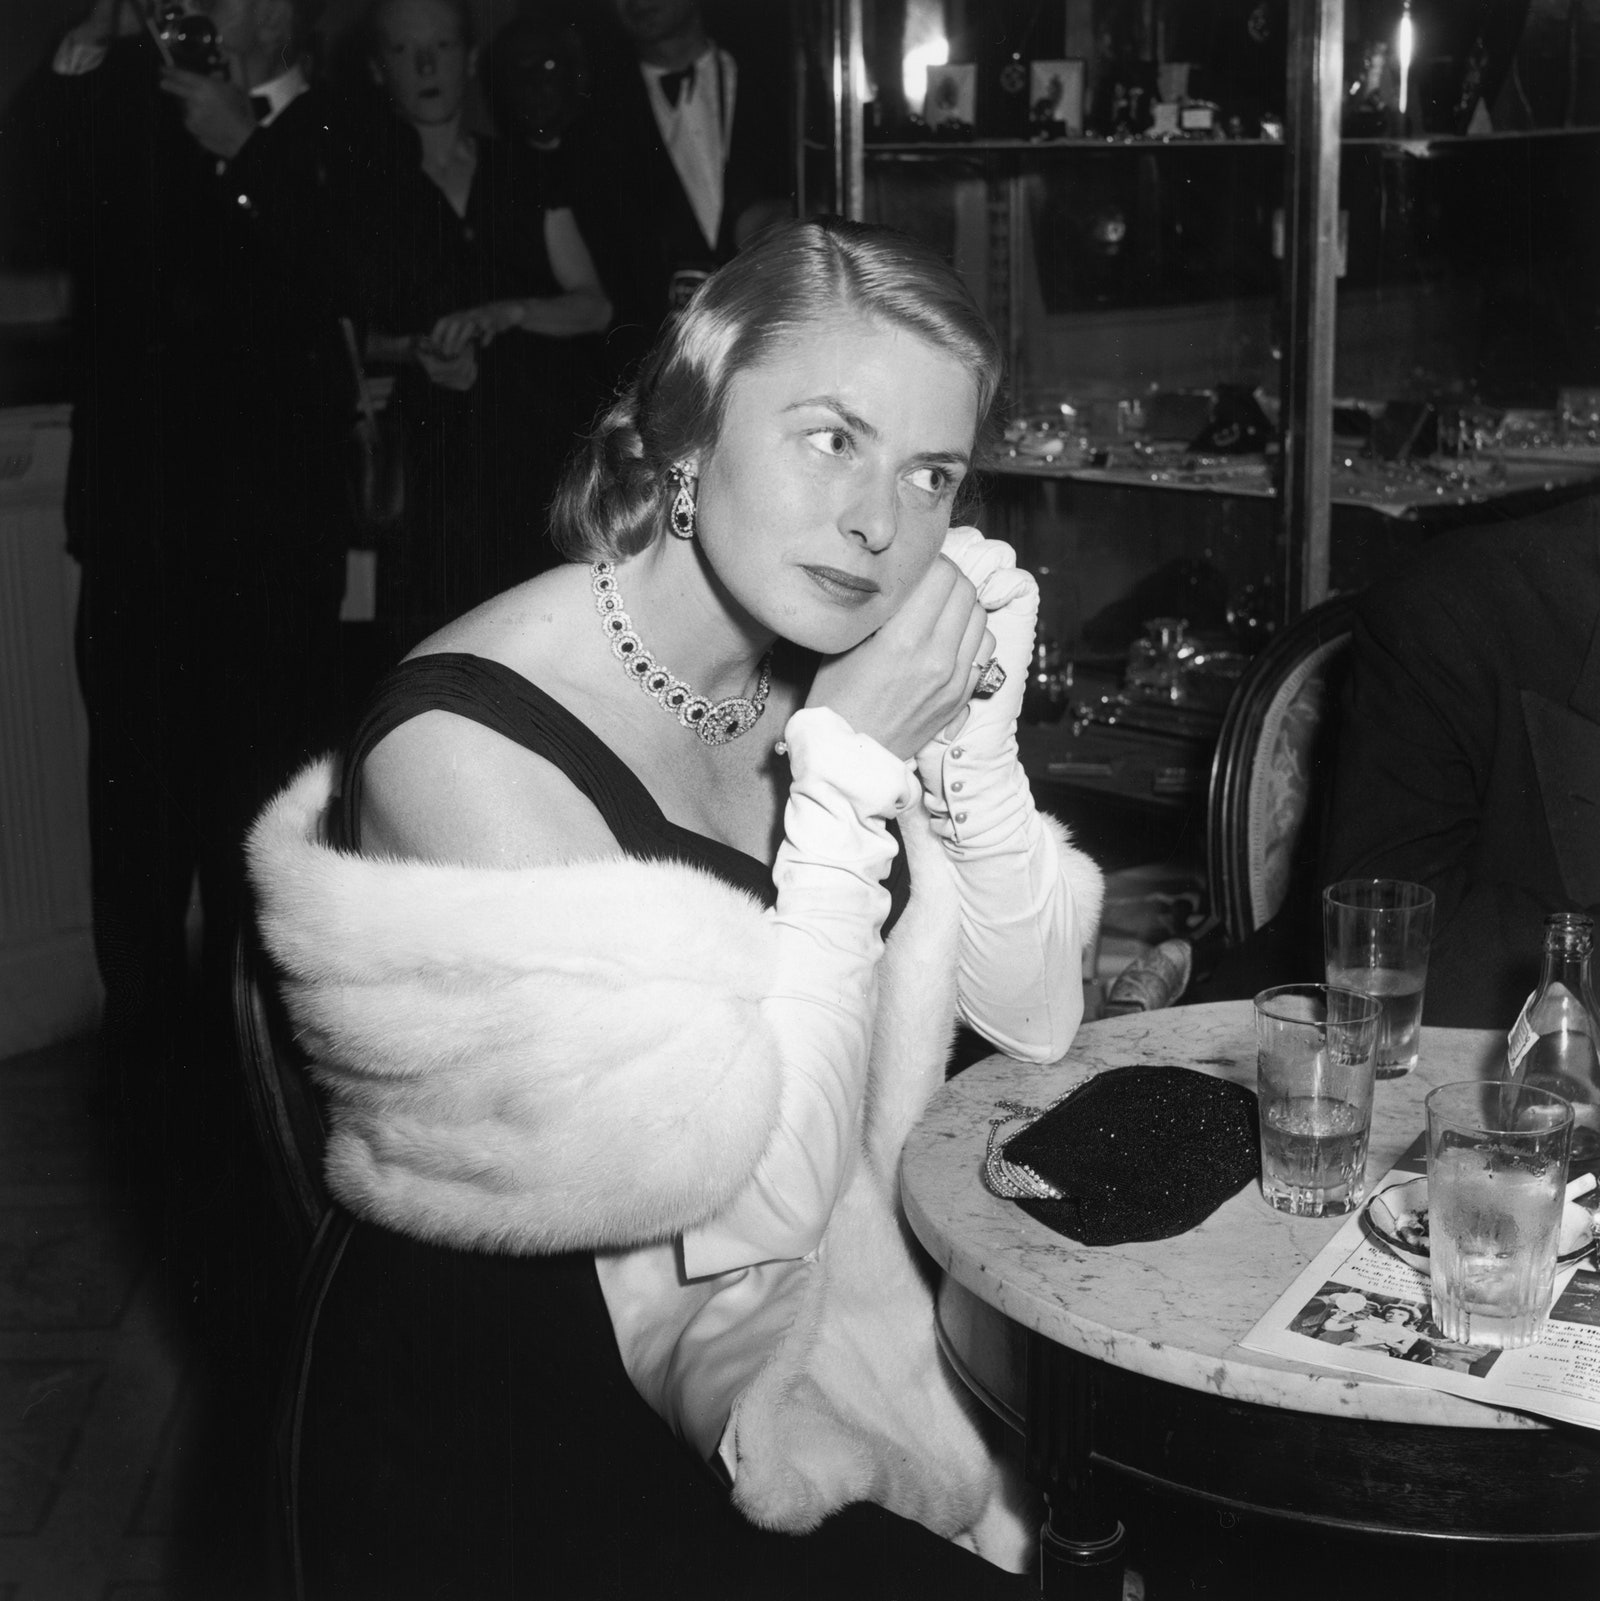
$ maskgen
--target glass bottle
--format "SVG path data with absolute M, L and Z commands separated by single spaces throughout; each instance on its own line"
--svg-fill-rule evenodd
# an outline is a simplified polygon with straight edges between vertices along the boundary
M 1036 642 L 1032 667 L 1022 702 L 1021 721 L 1028 724 L 1046 724 L 1059 722 L 1066 710 L 1072 679 L 1071 666 L 1063 668 L 1061 647 L 1052 637 L 1042 635 Z
M 1179 618 L 1161 617 L 1146 620 L 1144 637 L 1133 640 L 1129 648 L 1125 679 L 1128 689 L 1141 698 L 1178 702 L 1183 698 L 1182 677 L 1182 660 L 1194 651 L 1186 637 L 1187 621 Z
M 1600 1155 L 1600 1017 L 1591 978 L 1594 920 L 1587 914 L 1564 912 L 1546 916 L 1541 977 L 1508 1036 L 1508 1062 L 1512 1078 L 1561 1095 L 1574 1105 L 1572 1168 L 1587 1167 Z

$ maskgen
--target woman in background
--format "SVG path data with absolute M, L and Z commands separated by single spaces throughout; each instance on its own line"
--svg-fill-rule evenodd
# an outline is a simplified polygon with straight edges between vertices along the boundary
M 377 156 L 360 190 L 355 221 L 356 263 L 368 329 L 366 348 L 371 365 L 396 367 L 405 445 L 406 502 L 399 548 L 380 555 L 379 612 L 396 656 L 459 613 L 549 566 L 557 559 L 544 537 L 545 516 L 564 461 L 599 404 L 596 335 L 607 326 L 611 310 L 568 203 L 552 186 L 551 173 L 521 141 L 468 133 L 462 120 L 474 57 L 468 12 L 460 0 L 378 0 L 366 18 L 370 70 L 391 111 L 380 124 Z
M 309 1597 L 627 1598 L 1019 1598 L 1036 1588 L 1036 1525 L 975 1404 L 939 1355 L 927 1264 L 899 1217 L 896 1178 L 902 1141 L 943 1075 L 958 1015 L 1014 1056 L 1048 1062 L 1066 1051 L 1082 1014 L 1081 956 L 1099 915 L 1100 874 L 1034 806 L 1014 740 L 1039 595 L 1006 546 L 950 524 L 984 439 L 1001 372 L 997 344 L 958 276 L 927 246 L 862 224 L 808 222 L 774 228 L 705 283 L 569 469 L 552 520 L 568 563 L 496 598 L 434 636 L 384 680 L 341 760 L 307 770 L 258 822 L 250 848 L 264 932 L 333 1115 L 327 1174 L 342 1207 L 309 1278 L 296 1382 L 295 1530 Z

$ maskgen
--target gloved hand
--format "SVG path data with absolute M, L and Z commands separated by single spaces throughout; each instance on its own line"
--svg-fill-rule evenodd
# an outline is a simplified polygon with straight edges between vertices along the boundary
M 951 529 L 942 551 L 974 584 L 995 641 L 995 658 L 1006 673 L 1005 683 L 992 698 L 971 700 L 966 712 L 918 752 L 915 765 L 939 836 L 967 856 L 1006 847 L 1006 838 L 1034 812 L 1030 790 L 1017 762 L 1016 725 L 1032 660 L 1040 593 L 1033 575 L 1017 567 L 1012 547 L 969 528 Z
M 994 658 L 1007 675 L 1003 686 L 993 697 L 971 701 L 966 722 L 959 721 L 943 732 L 950 737 L 962 733 L 982 739 L 986 729 L 1002 732 L 1016 723 L 1031 666 L 1039 605 L 1038 585 L 1032 574 L 1018 567 L 1012 547 L 1002 541 L 986 539 L 977 529 L 966 527 L 949 530 L 941 553 L 955 564 L 972 583 L 987 614 L 988 627 L 995 640 Z

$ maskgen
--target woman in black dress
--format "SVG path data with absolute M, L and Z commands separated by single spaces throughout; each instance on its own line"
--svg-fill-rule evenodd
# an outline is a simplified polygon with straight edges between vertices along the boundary
M 557 558 L 544 536 L 546 512 L 564 460 L 592 419 L 601 388 L 595 336 L 610 320 L 610 307 L 553 166 L 518 141 L 467 132 L 462 108 L 474 60 L 468 15 L 458 0 L 379 0 L 367 17 L 371 70 L 390 107 L 376 132 L 373 161 L 358 198 L 354 230 L 369 363 L 396 369 L 405 445 L 406 503 L 399 547 L 380 557 L 380 612 L 397 655 L 465 609 L 551 565 Z
M 902 1140 L 942 1077 L 958 1015 L 1013 1055 L 1048 1062 L 1066 1050 L 1082 1011 L 1081 954 L 1099 913 L 1099 873 L 1033 805 L 1014 741 L 1039 595 L 1006 546 L 949 524 L 984 436 L 1000 373 L 997 346 L 961 282 L 936 253 L 886 230 L 815 221 L 776 228 L 708 281 L 604 419 L 558 495 L 552 524 L 568 560 L 435 634 L 386 678 L 342 759 L 306 771 L 258 822 L 250 848 L 264 931 L 333 1117 L 326 1171 L 342 1207 L 309 1276 L 295 1377 L 292 1497 L 301 1567 L 310 1597 L 616 1598 L 1022 1597 L 1036 1553 L 1031 1508 L 983 1416 L 939 1355 L 927 1269 L 899 1218 L 895 1177 Z

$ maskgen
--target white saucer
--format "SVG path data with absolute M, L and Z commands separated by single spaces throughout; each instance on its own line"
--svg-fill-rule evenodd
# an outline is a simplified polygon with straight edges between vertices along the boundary
M 1413 1268 L 1426 1273 L 1429 1267 L 1428 1226 L 1428 1181 L 1424 1175 L 1388 1188 L 1368 1200 L 1362 1208 L 1362 1221 L 1370 1234 Z M 1593 1249 L 1600 1224 L 1596 1212 L 1575 1200 L 1565 1202 L 1557 1259 L 1563 1266 L 1580 1260 Z

